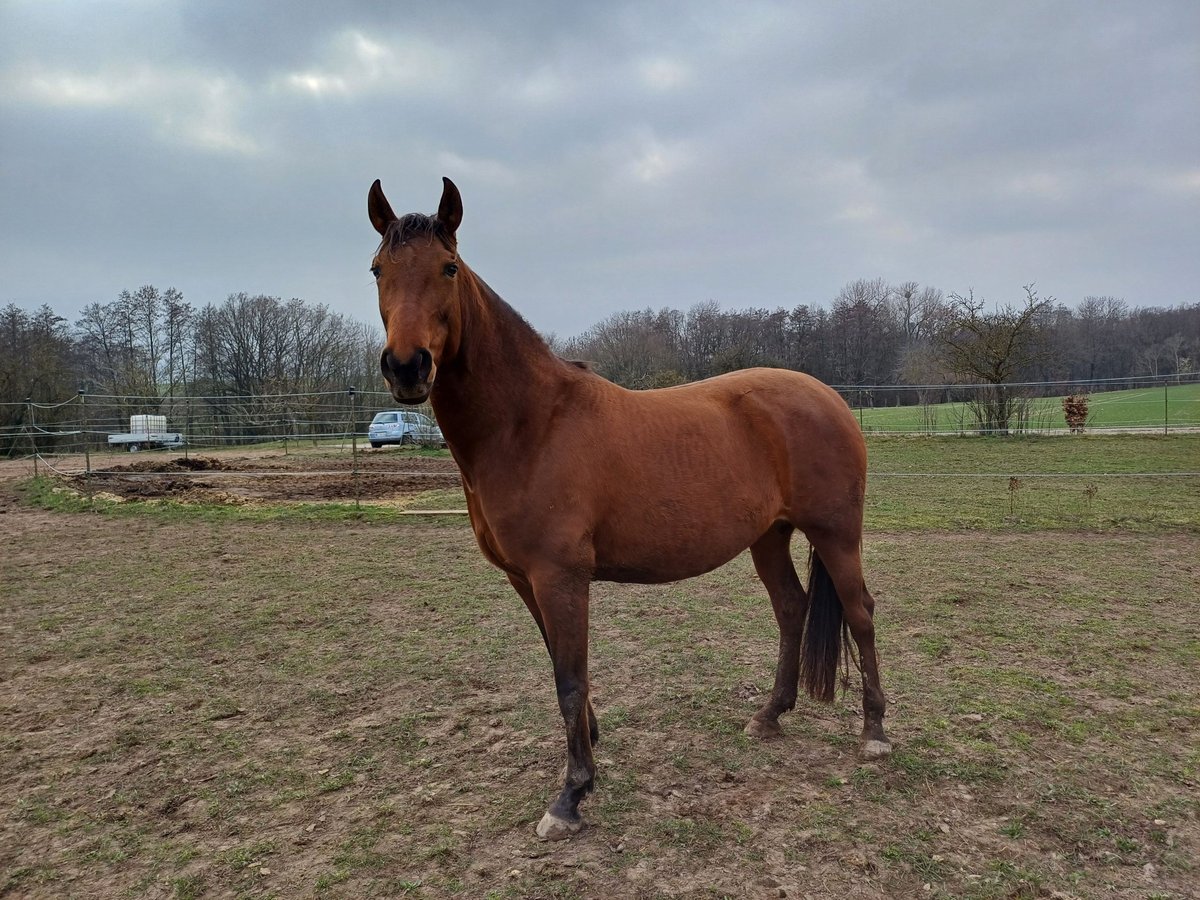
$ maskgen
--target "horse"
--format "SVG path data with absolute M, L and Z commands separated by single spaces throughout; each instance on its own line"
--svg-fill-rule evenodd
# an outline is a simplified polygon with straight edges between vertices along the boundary
M 598 727 L 587 674 L 590 582 L 667 583 L 716 570 L 749 547 L 756 573 L 769 594 L 780 635 L 773 691 L 745 726 L 750 735 L 767 740 L 782 733 L 778 717 L 795 706 L 799 684 L 816 700 L 832 701 L 841 661 L 853 658 L 862 676 L 864 722 L 857 752 L 863 759 L 879 759 L 892 751 L 883 727 L 886 701 L 881 687 L 873 627 L 874 599 L 865 585 L 861 552 L 867 457 L 861 429 L 838 393 L 805 373 L 757 367 L 665 389 L 630 391 L 554 354 L 533 328 L 459 257 L 457 235 L 464 211 L 458 188 L 445 177 L 437 214 L 395 215 L 377 179 L 368 192 L 368 217 L 381 239 L 371 264 L 387 339 L 379 361 L 390 395 L 400 404 L 430 403 L 461 475 L 471 526 L 483 556 L 502 571 L 530 611 L 550 654 L 557 699 L 565 727 L 567 764 L 563 786 L 535 828 L 542 840 L 564 840 L 582 827 L 579 802 L 593 790 Z M 789 548 L 794 531 L 801 530 L 810 545 L 808 590 L 801 585 Z

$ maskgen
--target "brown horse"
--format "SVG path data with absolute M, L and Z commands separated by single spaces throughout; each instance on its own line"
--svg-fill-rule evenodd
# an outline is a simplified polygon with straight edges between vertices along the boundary
M 504 572 L 533 615 L 549 651 L 568 745 L 565 785 L 536 828 L 540 837 L 559 840 L 582 827 L 577 804 L 593 787 L 598 726 L 588 693 L 588 590 L 593 580 L 660 584 L 713 571 L 749 547 L 781 631 L 774 691 L 745 728 L 762 739 L 779 734 L 778 716 L 794 707 L 800 678 L 811 697 L 832 700 L 846 629 L 853 637 L 863 681 L 864 722 L 859 753 L 868 759 L 891 753 L 882 722 L 885 710 L 874 640 L 873 599 L 865 586 L 860 557 L 867 452 L 857 422 L 836 392 L 807 375 L 785 370 L 751 369 L 663 390 L 629 391 L 555 355 L 528 324 L 458 258 L 456 234 L 462 218 L 461 194 L 447 178 L 437 215 L 394 215 L 377 179 L 369 191 L 368 216 L 383 239 L 372 262 L 387 339 L 380 366 L 393 398 L 408 405 L 429 400 L 461 472 L 472 526 L 484 555 Z M 788 547 L 797 528 L 811 543 L 809 590 L 801 586 Z

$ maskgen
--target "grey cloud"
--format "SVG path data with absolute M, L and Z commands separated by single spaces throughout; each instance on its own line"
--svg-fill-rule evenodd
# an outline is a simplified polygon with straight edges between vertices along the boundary
M 0 131 L 4 136 L 0 264 L 9 301 L 68 310 L 147 281 L 178 286 L 197 304 L 243 290 L 304 297 L 369 320 L 374 303 L 365 268 L 373 237 L 364 212 L 366 186 L 380 176 L 396 209 L 433 211 L 443 173 L 456 179 L 465 197 L 463 251 L 469 261 L 539 327 L 573 334 L 618 308 L 690 304 L 712 298 L 731 306 L 827 302 L 847 280 L 878 275 L 1007 299 L 1033 278 L 1068 302 L 1086 293 L 1114 293 L 1141 304 L 1195 299 L 1200 130 L 1193 104 L 1200 87 L 1200 11 L 1187 0 L 1137 8 L 1105 4 L 841 4 L 813 9 L 794 4 L 432 4 L 305 3 L 6 4 L 0 12 Z

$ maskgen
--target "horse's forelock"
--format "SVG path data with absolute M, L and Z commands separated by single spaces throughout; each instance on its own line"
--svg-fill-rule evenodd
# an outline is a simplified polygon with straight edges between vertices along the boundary
M 456 244 L 447 232 L 443 223 L 435 217 L 419 213 L 410 213 L 392 221 L 382 239 L 379 250 L 391 253 L 410 239 L 416 237 L 437 238 L 447 249 L 454 250 Z

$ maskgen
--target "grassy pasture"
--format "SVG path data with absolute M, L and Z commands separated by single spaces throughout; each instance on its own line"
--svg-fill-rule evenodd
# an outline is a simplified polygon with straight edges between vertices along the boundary
M 464 523 L 400 520 L 384 509 L 97 504 L 95 512 L 41 484 L 16 502 L 12 486 L 0 483 L 0 517 L 12 547 L 0 560 L 0 895 L 170 897 L 780 897 L 1192 897 L 1200 851 L 1200 713 L 1193 685 L 1200 666 L 1200 512 L 1194 478 L 1108 478 L 1086 504 L 1067 505 L 1087 480 L 1064 478 L 1061 493 L 1021 487 L 1010 510 L 1008 474 L 1196 471 L 1200 436 L 1024 439 L 874 439 L 866 565 L 874 593 L 894 758 L 863 766 L 852 755 L 859 722 L 857 683 L 830 707 L 806 702 L 785 718 L 785 738 L 762 745 L 740 731 L 771 685 L 777 631 L 747 556 L 701 578 L 669 586 L 595 585 L 592 606 L 592 680 L 603 733 L 597 794 L 583 804 L 590 827 L 566 845 L 540 845 L 531 830 L 561 778 L 562 740 L 548 662 L 535 627 L 500 573 L 485 565 Z M 960 477 L 997 468 L 998 482 Z
M 1089 394 L 1090 412 L 1088 428 L 1161 428 L 1165 418 L 1171 427 L 1200 427 L 1200 383 L 1168 385 L 1165 392 L 1163 386 Z M 934 404 L 926 408 L 920 406 L 882 407 L 855 409 L 866 432 L 954 432 L 971 427 L 971 418 L 964 402 Z M 1031 427 L 1035 429 L 1066 429 L 1062 408 L 1062 397 L 1032 399 Z M 853 406 L 857 400 L 851 392 L 846 398 Z
M 1071 529 L 1152 531 L 1168 527 L 1200 532 L 1200 465 L 1200 434 L 1160 435 L 1117 435 L 1029 436 L 1015 438 L 965 437 L 868 436 L 869 468 L 867 530 L 925 528 Z
M 867 435 L 870 473 L 866 513 L 868 530 L 973 528 L 1151 531 L 1166 528 L 1200 531 L 1200 478 L 1186 474 L 1200 472 L 1200 433 L 1143 434 L 1010 437 Z M 151 515 L 164 520 L 181 514 L 189 519 L 274 521 L 337 520 L 351 514 L 372 522 L 397 521 L 397 510 L 466 509 L 460 487 L 427 490 L 386 505 L 291 504 L 232 506 L 179 505 L 169 502 L 148 506 L 113 507 L 99 501 L 96 506 L 116 515 Z M 409 456 L 449 456 L 446 450 L 396 452 L 394 466 L 402 472 Z M 47 495 L 45 500 L 75 509 L 87 506 L 62 495 Z M 344 454 L 330 454 L 330 460 L 346 461 Z M 310 450 L 303 459 L 321 458 Z M 47 492 L 54 486 L 47 481 L 40 487 Z
M 1200 472 L 1200 434 L 1125 435 L 1026 436 L 1011 438 L 965 436 L 867 436 L 870 473 L 866 514 L 867 530 L 996 528 L 1021 530 L 1062 529 L 1153 531 L 1165 528 L 1200 531 L 1200 477 L 1181 474 Z M 433 490 L 413 496 L 405 506 L 410 509 L 463 509 L 466 505 L 460 489 Z

